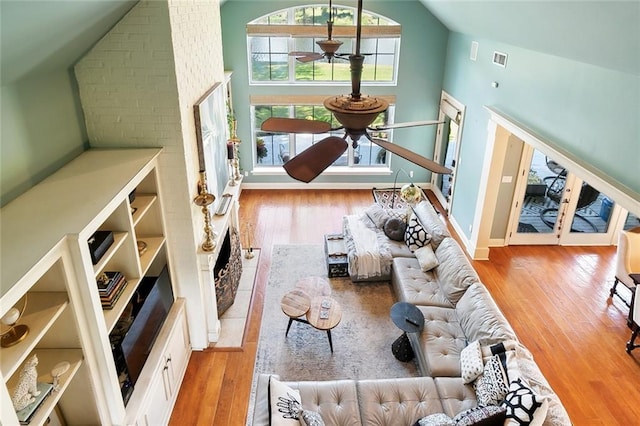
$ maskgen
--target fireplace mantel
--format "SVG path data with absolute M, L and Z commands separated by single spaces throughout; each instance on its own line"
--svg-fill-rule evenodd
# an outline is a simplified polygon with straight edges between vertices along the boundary
M 198 261 L 203 287 L 202 293 L 205 299 L 203 305 L 207 322 L 207 334 L 208 344 L 211 345 L 219 340 L 221 325 L 218 315 L 215 286 L 214 267 L 224 240 L 225 236 L 230 228 L 240 232 L 239 221 L 239 199 L 241 191 L 242 178 L 233 186 L 227 185 L 223 193 L 232 195 L 229 207 L 224 215 L 216 215 L 212 213 L 212 226 L 215 233 L 215 249 L 210 252 L 205 252 L 200 248 L 198 251 Z

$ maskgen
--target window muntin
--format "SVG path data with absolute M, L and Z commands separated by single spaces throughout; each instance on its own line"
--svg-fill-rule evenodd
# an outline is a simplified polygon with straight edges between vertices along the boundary
M 350 81 L 349 61 L 344 59 L 334 59 L 330 62 L 324 59 L 302 64 L 288 53 L 294 51 L 322 53 L 316 42 L 327 38 L 328 6 L 302 6 L 279 11 L 255 20 L 247 25 L 250 84 L 307 84 L 329 82 L 336 82 L 347 85 Z M 384 85 L 395 85 L 397 64 L 399 59 L 400 25 L 386 18 L 369 12 L 363 12 L 362 23 L 361 53 L 366 54 L 364 71 L 361 81 Z M 334 24 L 332 38 L 344 42 L 338 52 L 343 53 L 352 53 L 355 49 L 355 8 L 345 7 L 334 7 L 332 17 Z
M 343 129 L 322 134 L 284 134 L 263 132 L 260 128 L 265 119 L 272 117 L 282 117 L 312 119 L 330 122 L 333 128 L 341 126 L 332 114 L 321 105 L 303 104 L 301 105 L 253 105 L 252 110 L 255 126 L 252 137 L 255 160 L 254 167 L 263 168 L 279 168 L 289 159 L 308 148 L 313 144 L 329 136 L 344 137 L 345 133 Z M 346 170 L 351 169 L 356 170 L 362 167 L 388 169 L 389 154 L 378 145 L 373 143 L 363 136 L 359 139 L 355 150 L 351 138 L 346 139 L 349 145 L 348 150 L 331 165 L 328 170 L 340 167 Z M 385 124 L 393 115 L 394 107 L 392 104 L 387 111 L 379 115 L 372 125 Z M 387 140 L 392 136 L 388 130 L 378 132 L 370 132 L 371 136 Z

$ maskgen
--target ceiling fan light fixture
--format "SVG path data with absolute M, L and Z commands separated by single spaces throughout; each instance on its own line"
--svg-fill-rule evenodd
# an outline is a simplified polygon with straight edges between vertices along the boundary
M 332 55 L 338 50 L 343 43 L 344 42 L 328 39 L 330 40 L 325 40 L 317 41 L 316 43 L 324 53 Z

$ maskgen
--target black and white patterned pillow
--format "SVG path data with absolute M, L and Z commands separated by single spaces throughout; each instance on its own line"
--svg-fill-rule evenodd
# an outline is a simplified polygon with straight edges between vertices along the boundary
M 412 213 L 407 225 L 404 238 L 407 245 L 409 249 L 413 252 L 418 249 L 429 243 L 431 239 L 431 237 L 419 222 L 419 221 L 415 213 Z
M 435 413 L 422 418 L 417 421 L 413 426 L 456 426 L 455 421 L 450 417 L 443 413 Z
M 470 343 L 460 352 L 461 376 L 465 384 L 470 384 L 483 373 L 484 367 L 481 347 L 479 341 L 475 341 Z
M 320 413 L 310 410 L 302 409 L 299 414 L 299 419 L 301 426 L 325 426 L 325 424 L 320 414 Z
M 531 388 L 520 378 L 510 383 L 509 390 L 502 405 L 506 410 L 507 425 L 535 426 L 542 425 L 546 417 L 548 409 L 548 403 L 547 399 L 535 394 Z
M 509 387 L 504 368 L 498 355 L 493 355 L 487 362 L 484 367 L 483 374 L 477 378 L 473 385 L 476 393 L 476 397 L 479 406 L 500 405 L 509 391 Z
M 506 408 L 499 406 L 488 406 L 484 407 L 477 407 L 466 410 L 456 415 L 454 419 L 456 426 L 477 426 L 482 425 L 487 426 L 491 425 L 502 426 L 506 417 Z

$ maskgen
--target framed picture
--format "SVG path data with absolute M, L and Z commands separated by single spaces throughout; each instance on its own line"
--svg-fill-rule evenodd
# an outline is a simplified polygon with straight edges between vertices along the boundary
M 229 179 L 229 171 L 227 163 L 227 142 L 229 138 L 227 122 L 227 116 L 224 87 L 223 83 L 216 83 L 194 104 L 195 126 L 200 169 L 206 171 L 209 191 L 217 197 L 214 206 L 219 203 Z

